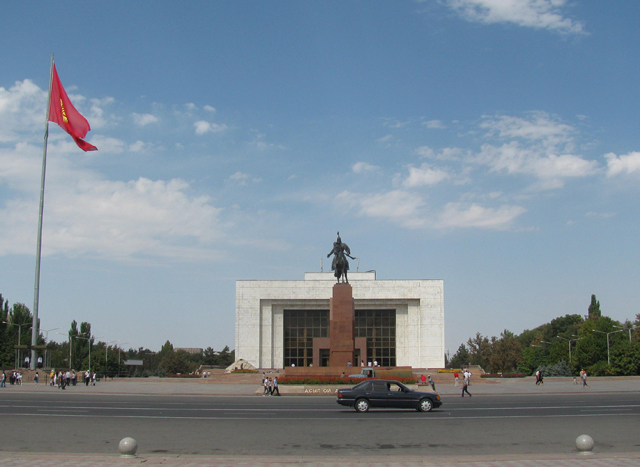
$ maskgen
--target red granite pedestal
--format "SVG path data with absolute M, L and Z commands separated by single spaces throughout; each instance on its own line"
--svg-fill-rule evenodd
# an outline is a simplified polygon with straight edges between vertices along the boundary
M 333 291 L 333 296 L 330 300 L 330 367 L 346 367 L 351 361 L 356 367 L 358 362 L 354 362 L 355 335 L 355 321 L 354 302 L 352 294 L 352 286 L 346 283 L 334 284 Z

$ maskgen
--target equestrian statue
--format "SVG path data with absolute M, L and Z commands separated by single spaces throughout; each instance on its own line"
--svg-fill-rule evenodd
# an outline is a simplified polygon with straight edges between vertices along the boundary
M 349 264 L 346 258 L 357 259 L 350 255 L 350 250 L 347 244 L 343 243 L 338 232 L 337 233 L 337 240 L 334 242 L 332 251 L 327 256 L 328 259 L 331 255 L 334 255 L 332 262 L 332 270 L 339 284 L 342 276 L 344 278 L 343 282 L 348 283 L 347 271 L 349 270 Z

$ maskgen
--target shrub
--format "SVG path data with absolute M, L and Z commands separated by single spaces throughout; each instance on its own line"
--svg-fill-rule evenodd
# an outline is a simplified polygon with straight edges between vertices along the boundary
M 541 366 L 536 369 L 533 373 L 534 376 L 539 369 L 542 373 L 543 377 L 552 376 L 574 376 L 572 371 L 564 360 L 562 360 L 557 363 L 553 365 L 549 366 Z
M 285 376 L 278 378 L 278 384 L 297 385 L 354 385 L 362 382 L 366 380 L 379 379 L 390 379 L 386 377 L 372 378 L 354 378 L 334 376 Z M 393 379 L 406 384 L 414 384 L 418 381 L 413 377 L 394 377 Z
M 526 375 L 521 373 L 487 373 L 482 375 L 481 374 L 481 378 L 521 378 L 526 377 Z

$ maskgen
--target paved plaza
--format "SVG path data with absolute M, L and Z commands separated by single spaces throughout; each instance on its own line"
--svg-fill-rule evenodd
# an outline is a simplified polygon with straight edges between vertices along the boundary
M 519 466 L 530 467 L 573 466 L 578 464 L 582 467 L 617 467 L 640 466 L 640 452 L 626 453 L 606 453 L 580 454 L 575 451 L 562 454 L 515 455 L 424 457 L 406 456 L 390 457 L 308 457 L 204 456 L 148 454 L 133 458 L 121 457 L 117 451 L 110 455 L 74 454 L 20 453 L 10 452 L 11 446 L 2 446 L 0 453 L 0 465 L 6 467 L 21 466 L 124 466 L 128 465 L 207 466 L 297 466 L 304 465 L 325 467 L 336 466 L 366 465 L 370 467 L 394 466 L 407 466 L 450 467 L 462 465 L 466 467 L 514 467 Z M 78 385 L 64 390 L 69 392 L 103 394 L 194 395 L 240 395 L 253 396 L 261 390 L 259 384 L 247 383 L 236 384 L 228 380 L 223 384 L 200 380 L 134 379 L 101 381 L 95 386 Z M 495 380 L 484 380 L 471 385 L 470 390 L 473 395 L 546 394 L 580 394 L 584 392 L 598 393 L 619 392 L 637 393 L 640 398 L 640 377 L 594 378 L 589 379 L 590 388 L 574 385 L 572 378 L 546 378 L 543 386 L 536 386 L 533 378 Z M 0 389 L 0 400 L 16 392 L 44 393 L 62 390 L 42 384 L 38 386 L 31 383 L 20 386 L 10 386 Z M 452 383 L 437 385 L 438 392 L 444 395 L 458 394 L 460 390 Z M 4 428 L 10 427 L 5 419 Z

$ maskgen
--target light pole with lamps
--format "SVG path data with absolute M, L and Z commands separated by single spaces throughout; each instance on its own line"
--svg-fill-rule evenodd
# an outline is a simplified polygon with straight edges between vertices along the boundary
M 607 336 L 607 340 L 608 358 L 608 365 L 610 365 L 610 344 L 609 335 L 615 333 L 621 332 L 623 331 L 621 328 L 621 330 L 609 332 L 607 332 L 596 330 L 592 330 L 595 332 L 596 332 L 608 335 Z
M 629 333 L 629 338 L 630 344 L 632 340 L 631 337 L 632 330 L 640 327 L 640 326 L 636 325 L 632 326 L 631 325 L 628 329 Z M 618 328 L 622 330 L 626 330 L 624 328 L 620 326 L 615 326 L 615 325 L 612 327 Z
M 105 370 L 104 368 L 105 382 L 106 380 L 107 375 L 108 357 L 108 345 L 110 344 L 119 342 L 119 340 L 115 340 L 113 341 L 105 342 Z
M 47 348 L 46 350 L 45 348 L 45 361 L 43 365 L 43 367 L 50 367 L 50 355 Z M 60 328 L 58 327 L 50 329 L 46 330 L 42 330 L 42 328 L 40 331 L 46 334 L 45 341 L 47 345 L 48 343 L 48 332 L 55 330 L 59 330 Z M 49 356 L 48 360 L 47 356 Z
M 555 337 L 562 339 L 569 342 L 569 351 L 570 363 L 572 362 L 571 349 L 571 342 L 576 342 L 581 339 L 583 338 L 581 337 L 580 337 L 576 339 L 567 339 L 562 337 L 558 335 L 558 336 Z M 571 337 L 577 337 L 575 335 Z
M 21 344 L 21 327 L 30 323 L 24 323 L 18 324 L 6 321 L 3 321 L 4 324 L 8 324 L 11 325 L 16 326 L 19 328 L 18 341 L 18 346 L 22 345 Z M 18 349 L 17 362 L 13 362 L 16 363 L 16 367 L 20 367 L 20 359 L 21 353 L 18 351 L 21 349 Z M 28 328 L 31 329 L 31 328 L 32 327 Z
M 76 337 L 77 339 L 77 336 L 72 336 L 71 334 L 57 333 L 63 336 L 67 336 L 68 337 L 69 345 L 69 354 L 68 363 L 69 369 L 71 369 L 72 363 L 71 359 L 72 357 L 72 338 Z
M 122 347 L 118 346 L 118 378 L 120 375 L 120 356 L 121 348 Z M 120 345 L 130 344 L 132 342 L 123 342 L 125 343 L 121 343 Z
M 78 335 L 78 336 L 75 337 L 78 339 L 88 340 L 89 354 L 89 367 L 88 369 L 90 373 L 91 371 L 91 340 L 93 339 L 97 339 L 102 337 L 104 336 L 82 337 Z

